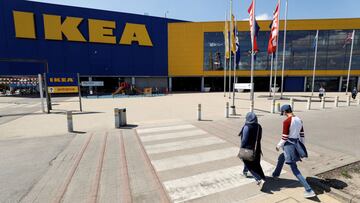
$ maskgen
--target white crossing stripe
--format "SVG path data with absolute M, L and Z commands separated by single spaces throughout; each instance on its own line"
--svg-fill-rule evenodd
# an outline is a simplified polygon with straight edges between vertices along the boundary
M 14 104 L 4 103 L 0 103 L 0 108 L 6 108 L 14 106 L 17 106 Z
M 185 125 L 170 126 L 162 127 L 149 128 L 143 129 L 137 129 L 138 134 L 143 134 L 147 133 L 160 132 L 174 130 L 179 130 L 195 128 L 193 125 L 187 124 Z
M 41 105 L 36 103 L 34 104 L 29 104 L 27 107 L 31 108 L 34 107 Z
M 162 171 L 179 168 L 208 162 L 213 161 L 225 159 L 233 157 L 237 157 L 236 156 L 239 150 L 239 148 L 233 147 L 229 148 L 217 150 L 214 150 L 205 152 L 188 155 L 177 156 L 164 159 L 156 160 L 152 161 L 152 163 L 154 167 L 157 171 Z
M 180 150 L 184 149 L 188 149 L 205 146 L 216 144 L 224 143 L 227 142 L 223 140 L 215 137 L 205 137 L 207 138 L 194 139 L 183 141 L 172 142 L 160 144 L 149 145 L 145 145 L 145 148 L 148 154 L 162 153 L 167 152 Z
M 179 179 L 167 181 L 163 183 L 167 191 L 173 202 L 183 202 L 198 198 L 212 194 L 224 191 L 245 185 L 255 181 L 253 178 L 247 178 L 242 175 L 243 165 L 238 165 L 240 166 L 236 166 L 220 170 L 203 173 L 196 175 Z M 269 176 L 275 167 L 268 163 L 262 160 L 261 164 L 265 174 Z
M 141 136 L 140 139 L 144 142 L 152 141 L 156 141 L 168 139 L 177 138 L 190 137 L 194 136 L 207 134 L 208 133 L 202 130 L 199 129 L 197 130 L 186 131 L 169 133 L 155 135 Z

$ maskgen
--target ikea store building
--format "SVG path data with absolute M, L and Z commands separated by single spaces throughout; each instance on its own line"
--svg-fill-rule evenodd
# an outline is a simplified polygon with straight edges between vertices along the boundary
M 19 0 L 0 0 L 0 77 L 35 77 L 40 73 L 80 73 L 81 81 L 104 81 L 104 86 L 97 88 L 99 92 L 110 93 L 116 90 L 120 82 L 132 83 L 139 88 L 149 87 L 177 91 L 201 91 L 206 87 L 211 87 L 211 91 L 223 91 L 224 58 L 224 39 L 223 34 L 224 22 L 187 22 L 179 20 L 115 12 L 56 5 Z M 360 29 L 360 19 L 327 19 L 325 20 L 289 20 L 286 46 L 284 91 L 311 91 L 311 86 L 314 61 L 314 40 L 317 30 L 319 30 L 318 52 L 316 71 L 315 91 L 322 85 L 329 91 L 345 91 L 350 54 L 350 47 L 346 40 L 353 30 L 356 29 L 350 81 L 350 88 L 360 85 Z M 255 91 L 268 91 L 270 71 L 270 57 L 267 53 L 270 21 L 259 21 L 261 30 L 258 37 L 258 44 L 260 51 L 256 56 L 255 73 Z M 236 72 L 238 82 L 245 83 L 250 81 L 250 65 L 251 57 L 249 53 L 251 46 L 248 22 L 238 22 L 241 57 L 240 64 Z M 279 53 L 282 53 L 283 34 L 281 30 L 279 42 Z M 277 81 L 280 87 L 280 70 Z M 279 60 L 279 71 L 283 60 Z

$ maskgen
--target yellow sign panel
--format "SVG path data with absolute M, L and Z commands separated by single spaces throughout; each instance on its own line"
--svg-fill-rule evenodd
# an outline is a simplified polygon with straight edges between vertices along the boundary
M 48 87 L 49 94 L 50 93 L 56 93 L 54 94 L 59 93 L 78 93 L 78 87 L 76 86 L 58 86 L 54 87 Z

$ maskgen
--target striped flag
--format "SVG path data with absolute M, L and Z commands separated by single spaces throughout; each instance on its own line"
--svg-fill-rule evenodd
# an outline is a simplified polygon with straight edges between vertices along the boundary
M 235 17 L 236 16 L 232 15 L 232 20 L 231 18 L 232 22 L 232 26 L 231 28 L 233 32 L 231 38 L 232 38 L 231 41 L 231 49 L 232 53 L 235 53 L 236 51 L 236 41 L 235 36 L 236 38 L 235 33 L 236 26 L 235 23 Z
M 240 49 L 239 44 L 240 46 L 239 42 L 238 31 L 236 24 L 235 25 L 234 32 L 236 44 L 236 65 L 239 65 L 240 61 L 240 57 L 241 57 L 240 53 Z
M 277 47 L 278 43 L 279 29 L 279 10 L 280 0 L 279 0 L 276 6 L 275 10 L 273 14 L 273 20 L 270 26 L 271 31 L 270 33 L 270 37 L 268 45 L 268 53 L 271 54 L 276 52 Z
M 252 2 L 248 10 L 249 16 L 250 16 L 249 18 L 250 28 L 251 38 L 253 46 L 253 52 L 256 53 L 259 51 L 257 43 L 257 39 L 260 28 L 255 18 L 255 11 L 254 4 L 254 0 L 252 0 Z M 253 22 L 255 22 L 255 25 L 253 25 Z

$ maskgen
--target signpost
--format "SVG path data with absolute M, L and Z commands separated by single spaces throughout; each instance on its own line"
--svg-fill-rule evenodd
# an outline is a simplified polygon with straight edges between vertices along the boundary
M 82 111 L 81 95 L 80 86 L 80 78 L 79 74 L 71 74 L 65 73 L 67 74 L 53 73 L 47 73 L 45 76 L 46 80 L 45 78 L 46 89 L 49 94 L 49 98 L 50 98 L 50 94 L 71 93 L 79 93 L 79 97 L 80 111 Z M 50 109 L 51 111 L 51 104 L 48 103 L 48 113 Z

